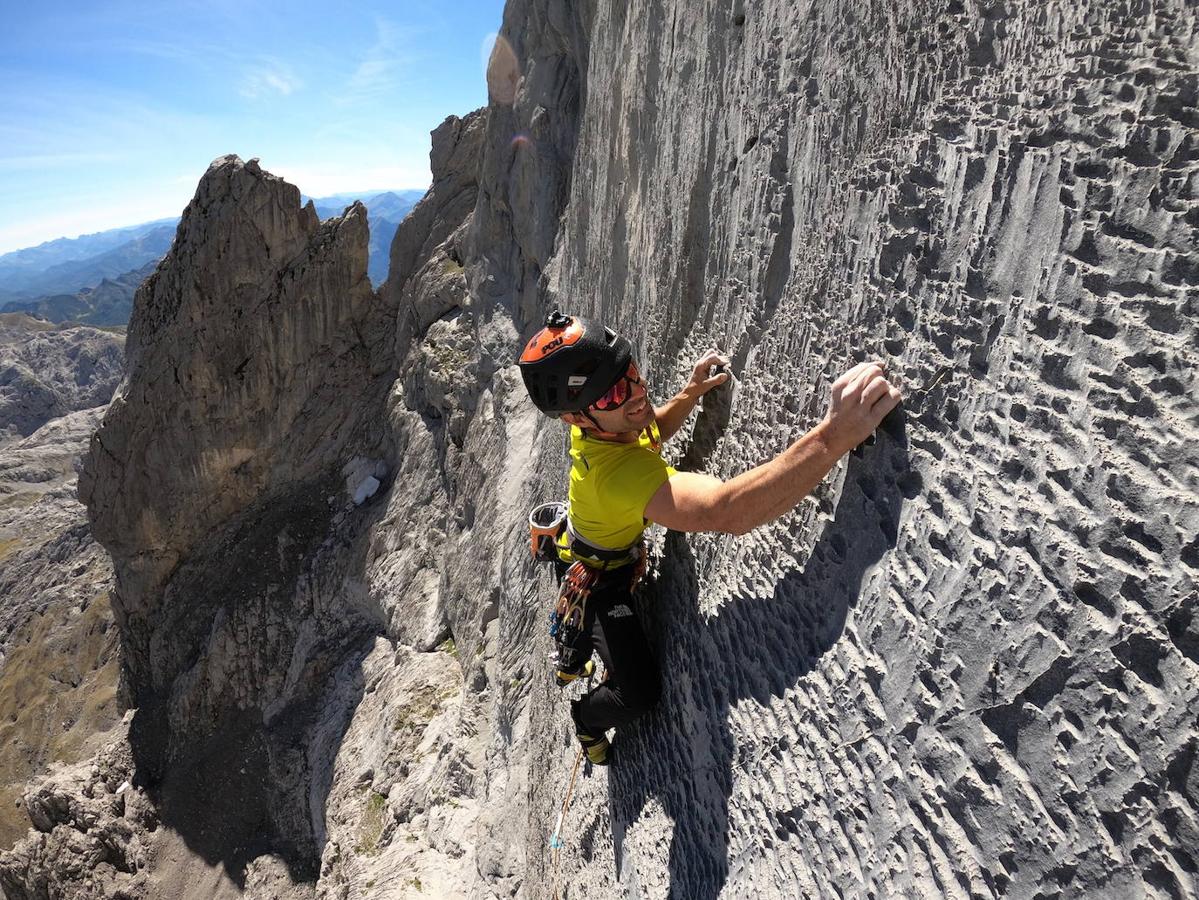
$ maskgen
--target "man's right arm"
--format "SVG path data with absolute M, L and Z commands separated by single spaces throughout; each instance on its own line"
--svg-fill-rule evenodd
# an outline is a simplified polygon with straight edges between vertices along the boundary
M 788 512 L 814 489 L 843 455 L 866 439 L 900 400 L 900 392 L 886 381 L 881 364 L 872 362 L 856 365 L 833 383 L 831 407 L 824 420 L 776 457 L 728 481 L 696 473 L 678 473 L 662 485 L 646 505 L 644 516 L 650 520 L 678 531 L 722 531 L 741 535 Z

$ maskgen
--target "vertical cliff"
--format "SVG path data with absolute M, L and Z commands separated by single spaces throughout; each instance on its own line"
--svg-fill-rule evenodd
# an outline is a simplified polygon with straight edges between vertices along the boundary
M 587 23 L 585 94 L 569 198 L 551 266 L 551 293 L 573 308 L 599 315 L 631 334 L 663 390 L 710 343 L 732 352 L 739 381 L 729 398 L 710 403 L 676 456 L 725 477 L 775 453 L 821 413 L 830 377 L 863 355 L 883 357 L 908 394 L 896 424 L 793 515 L 743 538 L 669 536 L 656 583 L 646 591 L 668 685 L 661 710 L 622 739 L 621 765 L 585 786 L 562 867 L 588 895 L 964 896 L 1183 895 L 1194 891 L 1196 602 L 1195 395 L 1196 54 L 1193 11 L 1180 4 L 1085 4 L 1067 9 L 1030 4 L 681 4 L 650 2 L 596 8 Z
M 171 253 L 136 299 L 127 379 L 95 439 L 82 487 L 97 538 L 110 550 L 133 717 L 128 746 L 80 788 L 101 799 L 73 804 L 62 786 L 26 796 L 40 834 L 0 871 L 14 897 L 49 882 L 84 896 L 157 896 L 201 885 L 206 897 L 550 896 L 562 885 L 587 897 L 846 896 L 1184 896 L 1195 892 L 1199 522 L 1195 491 L 1197 89 L 1194 11 L 1182 3 L 913 3 L 902 7 L 825 2 L 568 4 L 559 0 L 512 0 L 490 68 L 488 110 L 449 120 L 434 133 L 432 190 L 396 233 L 388 281 L 376 295 L 365 278 L 366 227 L 360 207 L 322 225 L 289 185 L 234 157 L 218 160 L 202 181 Z M 823 415 L 829 381 L 856 359 L 882 357 L 907 396 L 899 415 L 793 513 L 744 537 L 652 533 L 652 571 L 639 598 L 665 674 L 662 707 L 618 736 L 619 765 L 580 777 L 559 855 L 546 846 L 574 754 L 563 695 L 549 685 L 543 617 L 554 586 L 528 562 L 522 521 L 530 503 L 565 491 L 561 428 L 530 408 L 512 362 L 549 302 L 604 319 L 629 336 L 663 400 L 708 345 L 732 354 L 736 383 L 715 395 L 669 450 L 677 465 L 728 477 L 776 453 Z M 107 849 L 111 879 L 61 865 L 75 841 Z M 105 791 L 127 770 L 135 785 L 111 803 Z

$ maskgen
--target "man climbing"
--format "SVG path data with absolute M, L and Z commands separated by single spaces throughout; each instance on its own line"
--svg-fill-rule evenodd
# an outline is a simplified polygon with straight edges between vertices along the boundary
M 885 379 L 881 362 L 862 362 L 834 381 L 830 409 L 823 420 L 776 457 L 725 482 L 708 475 L 676 471 L 661 458 L 661 443 L 679 430 L 701 396 L 728 380 L 727 359 L 712 350 L 697 362 L 687 386 L 661 407 L 652 406 L 628 341 L 598 323 L 554 311 L 525 347 L 518 364 L 531 399 L 541 411 L 571 425 L 571 470 L 566 525 L 558 540 L 558 556 L 566 568 L 559 610 L 557 682 L 565 684 L 592 671 L 591 652 L 598 652 L 605 666 L 606 679 L 571 705 L 576 733 L 592 764 L 608 764 L 611 748 L 605 732 L 632 721 L 658 703 L 661 679 L 630 594 L 640 574 L 642 532 L 650 521 L 678 531 L 723 531 L 739 535 L 777 518 L 796 506 L 844 455 L 866 439 L 900 400 L 900 392 Z

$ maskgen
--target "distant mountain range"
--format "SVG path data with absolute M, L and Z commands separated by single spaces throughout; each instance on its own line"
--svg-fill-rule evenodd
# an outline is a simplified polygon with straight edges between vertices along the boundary
M 116 278 L 142 266 L 148 261 L 161 259 L 172 243 L 177 223 L 177 219 L 154 222 L 71 239 L 61 239 L 0 256 L 0 300 L 9 301 L 39 298 L 47 295 L 73 293 L 87 287 L 96 287 L 104 278 Z
M 63 238 L 0 255 L 0 312 L 25 312 L 53 322 L 73 321 L 96 325 L 126 325 L 136 289 L 171 247 L 179 219 L 175 217 L 73 238 Z M 367 207 L 371 234 L 368 274 L 376 287 L 386 279 L 390 245 L 400 222 L 424 194 L 423 190 L 395 190 L 337 194 L 320 198 L 301 197 L 305 203 L 311 200 L 321 220 L 340 214 L 357 199 Z
M 155 258 L 138 268 L 111 279 L 105 277 L 96 287 L 87 287 L 73 293 L 43 296 L 29 301 L 10 302 L 2 308 L 5 313 L 23 312 L 54 323 L 73 322 L 98 326 L 124 325 L 128 323 L 136 290 L 158 265 L 159 259 Z
M 45 242 L 37 246 L 21 249 L 0 255 L 0 273 L 7 282 L 10 272 L 34 272 L 41 271 L 63 263 L 85 259 L 105 253 L 144 235 L 156 226 L 167 225 L 174 227 L 178 221 L 178 217 L 156 220 L 138 225 L 114 229 L 73 238 L 61 238 Z

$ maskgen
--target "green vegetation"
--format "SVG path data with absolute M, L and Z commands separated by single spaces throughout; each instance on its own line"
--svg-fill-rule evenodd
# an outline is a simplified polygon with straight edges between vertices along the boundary
M 359 828 L 358 839 L 354 850 L 360 854 L 372 856 L 379 852 L 380 844 L 386 825 L 386 796 L 370 789 Z
M 12 329 L 21 329 L 32 332 L 51 331 L 57 330 L 57 326 L 53 323 L 33 317 L 24 313 L 0 313 L 0 326 Z
M 426 347 L 429 353 L 437 363 L 437 368 L 442 371 L 461 372 L 465 371 L 470 363 L 470 358 L 467 353 L 455 347 L 433 343 L 428 343 Z
M 449 637 L 439 645 L 437 649 L 448 654 L 456 659 L 458 655 L 456 644 L 453 638 Z
M 0 670 L 0 845 L 10 846 L 27 833 L 30 823 L 22 805 L 16 804 L 27 782 L 44 772 L 50 762 L 74 764 L 95 754 L 97 738 L 120 721 L 121 712 L 117 698 L 119 674 L 119 650 L 107 592 L 96 595 L 81 612 L 76 602 L 65 599 L 53 600 L 44 612 L 31 618 L 15 631 L 9 641 L 9 654 Z
M 441 690 L 432 685 L 426 685 L 416 691 L 411 701 L 398 710 L 393 725 L 394 730 L 419 729 L 425 728 L 447 700 L 454 696 L 455 692 L 452 688 Z
M 43 493 L 35 491 L 24 491 L 0 496 L 0 509 L 12 509 L 32 506 L 42 498 Z

